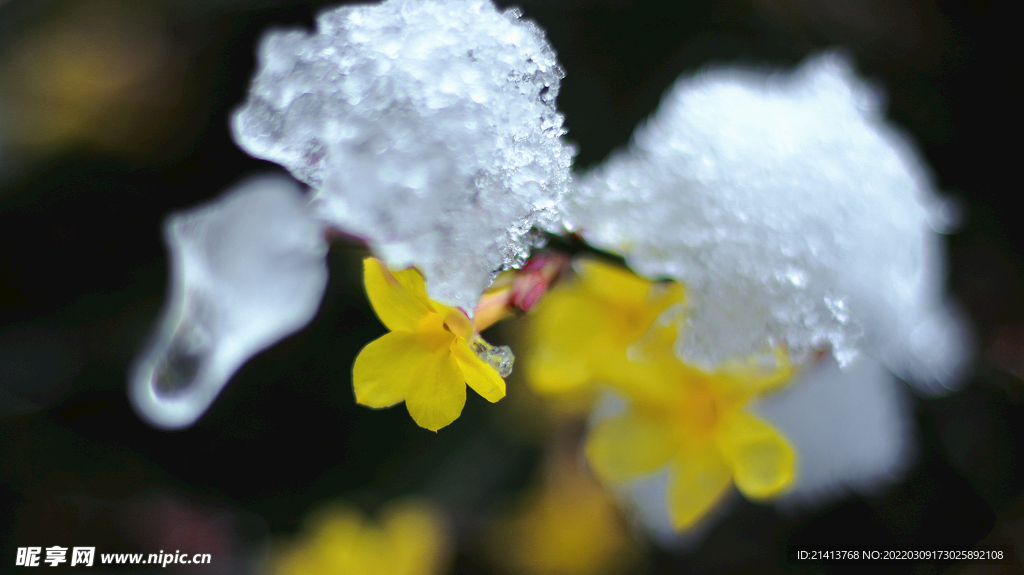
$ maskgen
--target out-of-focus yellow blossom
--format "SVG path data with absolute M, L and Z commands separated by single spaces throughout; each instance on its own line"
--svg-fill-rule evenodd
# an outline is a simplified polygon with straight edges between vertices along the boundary
M 683 302 L 683 288 L 677 283 L 654 283 L 639 277 L 624 269 L 592 260 L 582 260 L 575 263 L 578 279 L 555 287 L 537 305 L 533 316 L 527 373 L 532 386 L 541 394 L 574 392 L 597 379 L 617 379 L 627 377 L 634 367 L 622 361 L 622 357 L 667 309 Z
M 323 510 L 311 521 L 307 521 L 305 538 L 276 558 L 273 567 L 273 575 L 434 575 L 444 572 L 448 558 L 448 547 L 444 524 L 437 510 L 422 502 L 407 501 L 393 504 L 382 513 L 380 524 L 369 521 L 356 509 L 346 504 Z
M 40 11 L 39 21 L 29 21 L 34 25 L 17 27 L 0 53 L 0 109 L 5 114 L 0 121 L 11 143 L 30 152 L 51 152 L 68 145 L 85 144 L 126 153 L 149 153 L 159 142 L 159 133 L 173 120 L 172 115 L 182 96 L 181 84 L 188 55 L 176 45 L 159 19 L 162 4 L 146 0 L 89 0 L 69 3 L 55 3 L 52 10 Z
M 606 264 L 591 262 L 578 266 L 580 280 L 557 288 L 538 309 L 528 372 L 539 391 L 559 390 L 558 376 L 569 379 L 571 388 L 586 382 L 606 384 L 625 397 L 629 405 L 627 412 L 600 420 L 588 435 L 585 452 L 594 470 L 604 482 L 618 484 L 669 466 L 668 512 L 676 529 L 692 527 L 726 492 L 732 482 L 746 497 L 759 500 L 779 494 L 793 482 L 795 459 L 793 449 L 773 427 L 744 409 L 750 399 L 784 384 L 792 375 L 783 354 L 776 354 L 766 366 L 755 360 L 727 366 L 709 374 L 681 362 L 674 351 L 678 317 L 656 322 L 670 304 L 682 301 L 683 291 L 679 284 L 658 285 Z M 618 332 L 594 334 L 598 328 Z
M 756 365 L 735 366 L 707 374 L 678 360 L 673 351 L 674 331 L 663 330 L 658 343 L 647 347 L 644 369 L 637 369 L 635 379 L 623 381 L 615 387 L 625 392 L 631 407 L 625 413 L 609 417 L 596 424 L 588 436 L 585 451 L 594 471 L 606 482 L 619 483 L 669 466 L 668 511 L 675 529 L 688 529 L 705 515 L 733 483 L 742 494 L 751 499 L 765 499 L 780 494 L 794 480 L 795 454 L 790 445 L 770 424 L 748 412 L 745 407 L 751 398 L 776 388 L 791 377 L 788 368 L 759 369 Z
M 489 532 L 489 550 L 508 572 L 525 575 L 606 575 L 629 572 L 640 558 L 640 546 L 629 534 L 626 524 L 606 491 L 582 469 L 572 451 L 567 456 L 559 458 L 548 468 L 543 484 L 504 520 Z
M 353 364 L 353 383 L 357 402 L 373 408 L 385 408 L 405 400 L 408 411 L 417 424 L 434 432 L 457 419 L 465 405 L 467 384 L 488 401 L 495 402 L 505 396 L 505 383 L 495 368 L 478 357 L 471 346 L 486 346 L 466 314 L 459 310 L 433 301 L 427 297 L 423 278 L 415 268 L 391 273 L 380 259 L 368 258 L 364 261 L 364 283 L 370 302 L 381 321 L 391 331 L 363 348 Z

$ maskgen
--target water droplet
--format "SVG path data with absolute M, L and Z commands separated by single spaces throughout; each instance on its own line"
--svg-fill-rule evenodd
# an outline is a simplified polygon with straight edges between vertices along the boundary
M 194 388 L 200 375 L 213 350 L 213 343 L 210 324 L 213 316 L 211 303 L 201 294 L 189 290 L 184 313 L 179 317 L 164 351 L 155 350 L 151 381 L 152 391 L 156 397 L 168 397 L 187 393 Z
M 166 396 L 186 391 L 194 384 L 205 355 L 194 350 L 176 340 L 172 342 L 166 355 L 160 359 L 154 369 L 152 383 L 155 394 L 159 396 Z
M 511 374 L 515 357 L 509 346 L 493 346 L 482 340 L 478 339 L 472 343 L 472 348 L 478 357 L 497 371 L 502 378 L 506 378 Z

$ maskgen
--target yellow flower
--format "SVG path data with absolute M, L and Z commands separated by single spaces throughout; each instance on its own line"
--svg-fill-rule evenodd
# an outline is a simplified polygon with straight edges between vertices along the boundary
M 599 378 L 617 379 L 630 374 L 618 373 L 623 367 L 630 373 L 635 367 L 624 363 L 620 359 L 665 311 L 683 302 L 683 289 L 678 283 L 654 283 L 639 277 L 627 270 L 592 260 L 582 260 L 575 263 L 579 280 L 557 286 L 539 301 L 531 325 L 531 342 L 526 369 L 531 384 L 539 393 L 546 394 L 576 391 Z
M 790 445 L 771 425 L 748 412 L 745 407 L 751 398 L 775 388 L 789 379 L 789 370 L 785 367 L 759 371 L 754 365 L 736 366 L 709 374 L 686 365 L 675 357 L 670 336 L 659 336 L 661 350 L 648 349 L 643 368 L 636 371 L 636 379 L 614 386 L 624 392 L 630 403 L 628 412 L 605 419 L 596 424 L 588 436 L 585 451 L 590 464 L 603 482 L 619 483 L 669 466 L 668 511 L 674 527 L 681 530 L 691 527 L 714 506 L 734 483 L 739 491 L 748 498 L 758 500 L 776 496 L 793 482 L 796 455 Z
M 385 408 L 405 400 L 408 411 L 417 424 L 434 432 L 457 419 L 465 405 L 467 384 L 488 401 L 495 402 L 505 396 L 505 382 L 495 368 L 478 357 L 471 345 L 489 347 L 479 336 L 467 315 L 458 309 L 432 301 L 427 297 L 423 277 L 414 269 L 391 273 L 379 259 L 367 258 L 364 262 L 364 283 L 370 302 L 381 321 L 391 331 L 363 348 L 353 364 L 353 383 L 357 403 L 374 408 Z
M 679 530 L 692 526 L 724 495 L 732 482 L 747 498 L 762 499 L 778 495 L 794 480 L 795 454 L 784 438 L 771 426 L 744 409 L 749 400 L 786 382 L 792 375 L 783 355 L 777 352 L 767 363 L 754 360 L 705 373 L 680 361 L 673 350 L 678 327 L 674 320 L 656 321 L 670 305 L 683 299 L 681 285 L 661 286 L 605 264 L 592 262 L 579 266 L 580 281 L 556 289 L 538 311 L 531 357 L 527 369 L 540 391 L 559 390 L 558 376 L 569 379 L 569 388 L 586 382 L 607 384 L 626 398 L 629 404 L 627 412 L 600 420 L 588 434 L 585 451 L 593 469 L 605 483 L 619 484 L 669 466 L 668 512 L 674 526 Z M 594 333 L 596 329 L 619 330 L 614 333 Z
M 304 540 L 278 556 L 274 563 L 273 575 L 435 575 L 441 572 L 447 560 L 447 545 L 443 523 L 436 509 L 422 502 L 405 501 L 391 504 L 383 513 L 380 525 L 369 521 L 356 509 L 344 504 L 320 511 L 312 521 L 307 521 L 308 532 Z
M 559 456 L 546 466 L 544 481 L 488 533 L 488 550 L 509 572 L 524 575 L 605 575 L 634 572 L 642 550 L 628 532 L 627 526 L 607 492 L 581 466 L 574 450 L 566 450 L 568 457 Z

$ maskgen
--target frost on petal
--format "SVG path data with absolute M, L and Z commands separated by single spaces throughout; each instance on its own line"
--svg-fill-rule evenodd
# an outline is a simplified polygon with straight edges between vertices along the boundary
M 790 493 L 781 499 L 779 505 L 783 507 L 805 507 L 846 495 L 850 490 L 869 495 L 898 481 L 912 462 L 912 418 L 903 386 L 890 372 L 871 358 L 861 357 L 845 370 L 841 369 L 833 358 L 826 356 L 804 375 L 779 392 L 757 401 L 755 410 L 789 439 L 797 454 L 796 481 Z
M 306 200 L 294 182 L 282 177 L 261 177 L 243 183 L 216 201 L 167 218 L 164 231 L 171 262 L 169 298 L 153 342 L 136 363 L 131 379 L 131 396 L 136 409 L 155 426 L 178 429 L 192 424 L 208 407 L 236 370 L 250 357 L 307 324 L 315 314 L 327 282 L 326 246 L 321 225 L 310 216 Z
M 650 278 L 671 277 L 686 285 L 691 309 L 677 352 L 687 361 L 708 369 L 731 357 L 746 357 L 772 345 L 788 347 L 798 365 L 812 350 L 830 347 L 843 365 L 863 352 L 879 359 L 898 374 L 937 390 L 952 383 L 967 354 L 962 325 L 947 308 L 943 297 L 944 257 L 939 236 L 928 226 L 939 206 L 928 174 L 908 141 L 885 123 L 876 93 L 856 78 L 849 64 L 837 55 L 814 58 L 792 74 L 767 74 L 721 69 L 679 80 L 663 101 L 657 114 L 635 132 L 630 148 L 583 177 L 569 205 L 569 221 L 592 244 L 624 254 L 631 267 Z
M 282 164 L 301 180 L 315 188 L 319 212 L 326 221 L 362 238 L 395 270 L 415 266 L 425 273 L 431 298 L 471 311 L 496 270 L 521 264 L 533 242 L 531 227 L 550 228 L 558 221 L 558 206 L 567 189 L 573 151 L 561 141 L 563 117 L 553 107 L 563 73 L 541 30 L 514 11 L 498 12 L 489 0 L 389 0 L 379 5 L 344 7 L 320 14 L 315 32 L 292 31 L 267 33 L 259 47 L 259 65 L 246 104 L 235 113 L 232 124 L 236 142 L 252 155 Z

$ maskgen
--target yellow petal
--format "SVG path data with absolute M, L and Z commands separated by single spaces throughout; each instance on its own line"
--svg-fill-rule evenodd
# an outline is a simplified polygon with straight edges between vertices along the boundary
M 382 522 L 388 548 L 382 556 L 377 558 L 381 568 L 377 572 L 392 575 L 425 575 L 439 572 L 446 545 L 443 520 L 439 511 L 425 502 L 413 500 L 393 502 L 382 512 Z
M 530 326 L 530 348 L 526 357 L 528 378 L 533 388 L 540 393 L 561 393 L 577 389 L 590 382 L 601 356 L 617 352 L 624 357 L 625 349 L 619 350 L 609 349 L 607 337 L 609 327 L 600 307 L 593 297 L 578 289 L 558 288 L 547 295 L 538 303 L 532 315 Z
M 455 336 L 442 330 L 437 332 L 391 332 L 365 346 L 356 358 L 353 368 L 353 384 L 357 403 L 375 408 L 388 407 L 404 400 L 413 386 L 418 385 L 424 378 L 422 370 L 427 369 L 432 358 L 442 355 L 449 355 L 448 348 Z
M 364 263 L 364 284 L 370 302 L 381 321 L 390 331 L 415 331 L 422 328 L 423 321 L 431 314 L 435 313 L 426 297 L 422 276 L 414 269 L 391 273 L 383 262 L 375 258 L 365 258 Z M 436 329 L 441 330 L 440 317 L 438 317 Z
M 430 299 L 426 292 L 424 279 L 420 272 L 414 268 L 392 272 L 393 276 L 406 291 L 438 315 L 446 326 L 454 333 L 460 337 L 467 339 L 471 338 L 475 331 L 473 323 L 465 312 L 460 309 L 443 304 Z M 417 326 L 420 330 L 425 326 L 421 323 Z M 440 325 L 435 327 L 441 329 Z M 430 325 L 432 329 L 435 325 Z
M 290 568 L 278 570 L 276 575 L 310 575 L 329 572 L 359 572 L 365 561 L 362 549 L 368 541 L 365 533 L 367 527 L 361 512 L 345 503 L 320 510 L 306 520 L 304 531 L 309 531 L 306 543 L 293 556 L 293 561 Z
M 795 459 L 794 451 L 787 441 L 768 423 L 745 412 L 738 411 L 728 415 L 723 421 L 717 443 L 724 457 L 733 469 L 734 480 L 739 490 L 748 498 L 763 499 L 777 495 L 790 485 L 794 479 Z
M 605 357 L 600 370 L 603 379 L 628 396 L 636 403 L 663 407 L 679 400 L 681 391 L 686 387 L 685 383 L 705 381 L 706 376 L 679 361 L 674 354 L 673 346 L 675 337 L 675 328 L 653 330 L 630 347 L 627 354 L 609 354 Z M 672 331 L 672 338 L 664 338 L 663 342 L 655 342 L 653 336 L 657 332 L 667 332 Z
M 581 259 L 574 263 L 574 267 L 577 271 L 585 286 L 606 301 L 615 301 L 634 302 L 639 305 L 646 301 L 652 282 L 640 277 L 627 269 L 597 260 Z
M 505 397 L 506 393 L 505 381 L 494 368 L 479 358 L 464 339 L 457 338 L 450 348 L 465 379 L 466 384 L 483 397 L 493 403 Z
M 443 320 L 445 326 L 452 332 L 460 338 L 468 340 L 472 338 L 475 332 L 473 321 L 460 309 L 431 301 L 431 305 Z
M 435 431 L 450 424 L 460 415 L 466 401 L 466 388 L 465 379 L 451 350 L 452 340 L 448 339 L 438 351 L 427 355 L 416 369 L 416 380 L 409 386 L 406 396 L 406 406 L 411 416 L 417 424 L 431 431 Z M 454 338 L 449 332 L 441 334 Z
M 668 503 L 669 513 L 673 526 L 678 530 L 688 529 L 700 520 L 722 498 L 730 484 L 731 473 L 729 468 L 713 445 L 693 443 L 681 450 L 673 461 L 670 471 L 668 493 Z
M 639 417 L 632 414 L 611 417 L 598 423 L 588 435 L 585 447 L 585 453 L 590 464 L 598 476 L 604 481 L 614 483 L 623 481 L 642 474 L 654 471 L 669 461 L 677 447 L 674 443 L 670 426 L 662 419 Z
M 682 285 L 676 282 L 654 282 L 636 275 L 630 270 L 595 260 L 584 260 L 577 261 L 575 266 L 586 288 L 602 301 L 613 306 L 630 339 L 637 337 L 650 327 L 651 323 L 672 304 L 681 303 L 684 299 L 684 291 Z
M 475 309 L 473 323 L 476 331 L 483 331 L 495 323 L 511 315 L 510 298 L 512 287 L 508 280 L 510 272 L 503 272 L 482 295 Z
M 439 512 L 427 503 L 414 500 L 402 500 L 388 504 L 382 513 L 380 522 L 369 520 L 353 506 L 346 504 L 334 504 L 316 511 L 305 522 L 304 531 L 310 531 L 284 560 L 278 561 L 274 575 L 329 575 L 334 574 L 357 575 L 425 575 L 442 572 L 447 549 L 443 520 Z
M 632 395 L 642 390 L 660 401 L 671 395 L 673 387 L 663 382 L 674 381 L 675 367 L 679 362 L 672 352 L 677 330 L 674 326 L 651 329 L 653 322 L 671 303 L 682 300 L 682 288 L 677 284 L 654 284 L 626 270 L 596 261 L 579 261 L 580 280 L 559 285 L 539 303 L 533 315 L 526 369 L 531 385 L 540 393 L 555 394 L 578 391 L 593 383 L 610 383 Z
M 397 281 L 411 294 L 419 300 L 427 304 L 431 301 L 426 292 L 425 280 L 420 272 L 415 268 L 407 268 L 407 269 L 390 272 Z
M 785 350 L 781 348 L 774 348 L 767 352 L 756 354 L 742 360 L 731 361 L 726 363 L 718 370 L 719 379 L 719 388 L 724 390 L 728 389 L 736 391 L 749 397 L 756 394 L 769 392 L 788 383 L 793 377 L 793 370 Z

